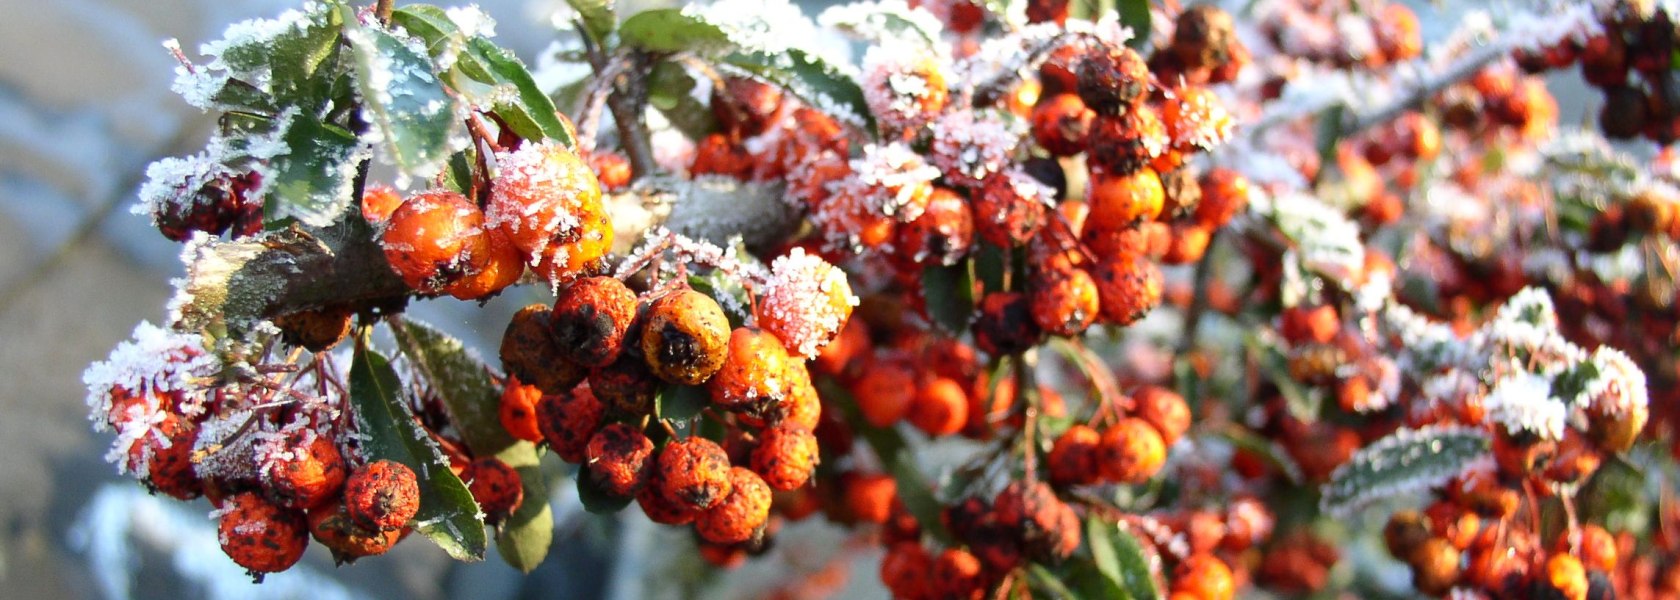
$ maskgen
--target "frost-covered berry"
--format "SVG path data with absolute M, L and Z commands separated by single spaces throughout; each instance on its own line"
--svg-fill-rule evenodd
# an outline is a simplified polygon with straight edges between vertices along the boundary
M 1048 204 L 1053 201 L 1054 191 L 1021 171 L 1011 170 L 987 178 L 972 199 L 976 230 L 982 238 L 994 245 L 1007 248 L 1023 244 L 1033 237 L 1046 222 Z
M 349 515 L 355 523 L 364 528 L 385 531 L 400 529 L 406 526 L 418 511 L 420 502 L 418 482 L 415 474 L 408 466 L 389 460 L 377 460 L 353 471 L 344 486 L 344 499 Z
M 654 451 L 654 445 L 640 429 L 628 424 L 614 423 L 601 428 L 589 441 L 586 452 L 589 476 L 609 493 L 623 497 L 633 496 L 645 483 L 656 462 L 651 457 Z
M 780 401 L 787 392 L 786 382 L 782 380 L 789 357 L 780 340 L 775 336 L 761 329 L 740 327 L 732 331 L 729 338 L 727 356 L 721 368 L 705 384 L 713 403 L 727 410 L 751 411 L 758 412 Z
M 864 73 L 863 92 L 871 113 L 875 115 L 882 130 L 892 137 L 918 130 L 932 122 L 950 100 L 945 73 L 938 55 L 902 44 L 871 47 L 864 57 L 862 68 Z
M 557 298 L 549 319 L 555 343 L 562 356 L 576 364 L 591 368 L 604 366 L 615 360 L 623 347 L 625 336 L 636 316 L 636 295 L 619 280 L 611 277 L 598 276 L 579 279 L 562 290 Z
M 811 430 L 799 424 L 784 423 L 764 430 L 757 446 L 752 452 L 750 461 L 753 470 L 772 488 L 785 491 L 801 487 L 808 481 L 819 461 L 817 440 Z
M 1102 435 L 1097 457 L 1099 471 L 1107 481 L 1123 483 L 1142 483 L 1155 476 L 1166 461 L 1165 445 L 1159 432 L 1146 421 L 1136 418 L 1126 418 L 1110 426 Z
M 727 355 L 730 336 L 729 321 L 718 303 L 710 297 L 692 290 L 685 289 L 669 293 L 653 301 L 647 310 L 646 321 L 641 333 L 640 347 L 651 371 L 663 381 L 684 385 L 699 385 L 711 377 L 722 367 Z
M 219 542 L 224 552 L 237 564 L 245 568 L 254 575 L 284 571 L 300 560 L 307 546 L 309 531 L 303 514 L 271 503 L 256 493 L 242 493 L 229 498 L 220 511 L 218 530 Z
M 847 323 L 853 309 L 859 301 L 852 291 L 845 272 L 817 256 L 796 248 L 771 262 L 771 278 L 760 291 L 753 315 L 757 325 L 779 338 L 790 355 L 805 359 L 817 356 Z
M 487 298 L 516 283 L 524 273 L 525 265 L 518 251 L 500 230 L 490 229 L 485 234 L 489 241 L 487 249 L 488 258 L 482 268 L 461 278 L 443 289 L 445 293 L 462 300 L 479 300 Z
M 402 203 L 402 198 L 395 188 L 384 184 L 370 183 L 364 189 L 360 204 L 361 214 L 369 224 L 378 225 L 386 222 Z
M 503 521 L 520 507 L 524 498 L 524 490 L 521 476 L 513 467 L 494 457 L 484 456 L 473 460 L 461 473 L 461 478 L 467 483 L 471 494 L 485 516 L 485 522 L 493 526 Z
M 567 281 L 594 267 L 611 247 L 613 232 L 601 201 L 600 185 L 592 171 L 578 156 L 560 145 L 545 142 L 526 144 L 515 150 L 496 155 L 497 174 L 491 183 L 491 197 L 486 209 L 486 224 L 501 229 L 539 276 L 551 282 Z
M 282 447 L 265 454 L 267 460 L 263 467 L 267 475 L 264 481 L 269 497 L 282 506 L 299 509 L 307 509 L 336 498 L 348 475 L 348 470 L 341 454 L 331 438 L 300 428 L 275 441 Z
M 342 501 L 310 509 L 307 516 L 309 530 L 314 539 L 330 550 L 338 564 L 349 564 L 362 557 L 381 555 L 394 546 L 403 536 L 403 530 L 383 531 L 363 528 L 355 524 Z
M 604 406 L 596 399 L 590 386 L 579 386 L 566 392 L 555 394 L 544 394 L 537 404 L 537 422 L 543 438 L 563 461 L 582 464 L 586 457 L 587 445 L 596 432 L 600 429 L 605 411 Z
M 465 195 L 447 190 L 434 190 L 412 196 L 393 212 L 381 233 L 381 246 L 390 265 L 409 288 L 425 294 L 441 293 L 450 285 L 470 275 L 476 275 L 488 265 L 492 256 L 484 215 Z
M 504 369 L 521 381 L 537 387 L 545 393 L 552 394 L 568 391 L 584 379 L 587 373 L 584 369 L 564 358 L 551 333 L 551 309 L 545 304 L 532 304 L 518 311 L 511 319 L 504 333 L 499 349 L 499 353 Z
M 203 492 L 203 483 L 196 471 L 191 457 L 199 434 L 199 426 L 187 419 L 167 412 L 163 420 L 155 426 L 155 433 L 146 437 L 143 444 L 133 447 L 149 454 L 149 458 L 143 461 L 146 466 L 146 484 L 152 489 L 178 499 L 186 500 L 198 497 Z
M 1174 148 L 1181 151 L 1210 150 L 1230 139 L 1234 132 L 1234 120 L 1219 97 L 1206 88 L 1197 86 L 1184 86 L 1174 91 L 1174 96 L 1163 104 L 1161 118 Z
M 729 474 L 730 462 L 723 448 L 715 442 L 704 438 L 692 437 L 667 444 L 661 451 L 658 458 L 658 467 L 663 496 L 670 502 L 695 509 L 710 509 L 730 493 L 733 484 Z
M 695 527 L 701 538 L 714 543 L 737 543 L 749 540 L 767 521 L 772 498 L 770 487 L 755 473 L 743 467 L 731 467 L 728 472 L 731 492 L 719 502 L 697 517 Z

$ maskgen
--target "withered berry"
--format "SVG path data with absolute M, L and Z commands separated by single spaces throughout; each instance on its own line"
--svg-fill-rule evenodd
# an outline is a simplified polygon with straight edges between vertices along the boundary
M 623 347 L 625 338 L 636 316 L 636 295 L 620 281 L 611 277 L 598 276 L 578 279 L 560 292 L 549 318 L 553 339 L 562 357 L 576 364 L 591 368 L 605 366 L 617 358 Z
M 631 497 L 644 485 L 655 463 L 651 458 L 655 446 L 638 427 L 622 423 L 614 423 L 601 428 L 590 440 L 587 447 L 587 465 L 590 476 L 608 492 L 621 497 Z

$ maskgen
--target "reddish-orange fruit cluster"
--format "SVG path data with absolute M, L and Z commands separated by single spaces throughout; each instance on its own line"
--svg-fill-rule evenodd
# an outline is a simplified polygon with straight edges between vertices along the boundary
M 575 154 L 561 146 L 548 143 L 528 143 L 516 150 L 496 155 L 498 174 L 491 182 L 492 195 L 485 211 L 485 224 L 502 232 L 517 251 L 521 264 L 528 264 L 539 277 L 551 282 L 566 282 L 594 271 L 613 244 L 613 230 L 601 200 L 600 184 L 587 164 Z

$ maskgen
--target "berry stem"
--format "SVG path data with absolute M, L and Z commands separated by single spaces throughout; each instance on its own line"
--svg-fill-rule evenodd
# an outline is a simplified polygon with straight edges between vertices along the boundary
M 374 9 L 374 17 L 383 25 L 388 25 L 392 17 L 394 9 L 394 0 L 377 0 Z
M 632 170 L 631 181 L 635 181 L 654 172 L 656 168 L 646 126 L 641 117 L 646 105 L 646 92 L 643 80 L 627 76 L 621 71 L 611 73 L 613 91 L 607 98 L 607 105 L 613 115 L 620 139 L 620 145 L 625 151 L 631 163 Z M 598 78 L 610 72 L 610 59 L 599 45 L 586 34 L 582 39 L 593 71 Z M 646 55 L 634 52 L 627 55 L 632 64 L 631 72 L 646 72 L 650 67 Z M 577 23 L 579 31 L 588 31 L 581 23 Z

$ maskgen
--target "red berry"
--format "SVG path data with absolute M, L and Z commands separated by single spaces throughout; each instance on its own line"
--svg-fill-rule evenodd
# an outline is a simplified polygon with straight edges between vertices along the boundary
M 367 529 L 385 531 L 400 529 L 408 524 L 418 511 L 420 502 L 418 482 L 413 471 L 403 464 L 388 460 L 378 460 L 352 472 L 345 484 L 344 499 L 350 517 L 360 526 Z

